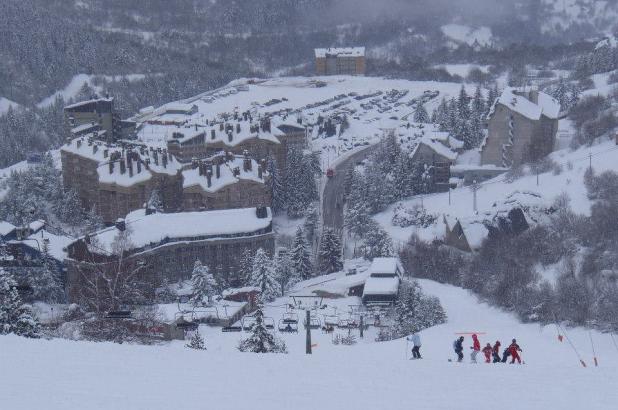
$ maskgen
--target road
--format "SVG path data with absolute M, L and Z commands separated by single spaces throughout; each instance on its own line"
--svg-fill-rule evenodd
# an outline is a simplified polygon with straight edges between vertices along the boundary
M 335 175 L 327 179 L 322 196 L 322 214 L 323 226 L 331 228 L 337 232 L 341 232 L 344 220 L 343 213 L 344 180 L 347 169 L 356 163 L 366 158 L 374 145 L 369 145 L 351 155 L 338 164 L 335 168 Z

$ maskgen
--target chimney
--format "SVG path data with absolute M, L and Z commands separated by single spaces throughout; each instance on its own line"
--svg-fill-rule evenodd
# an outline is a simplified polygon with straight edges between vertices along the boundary
M 228 136 L 228 141 L 231 142 L 233 141 L 233 135 L 231 131 L 229 131 L 227 132 Z
M 199 176 L 203 176 L 204 174 L 204 167 L 202 162 L 199 162 L 198 165 L 198 174 Z
M 199 165 L 199 163 L 196 157 L 193 157 L 191 161 L 191 167 L 192 169 L 196 169 Z
M 224 131 L 224 124 L 222 123 L 220 123 L 219 131 L 220 129 L 220 131 Z
M 243 160 L 243 168 L 244 172 L 250 172 L 252 169 L 252 162 L 250 158 L 246 157 Z
M 211 138 L 213 141 L 216 137 L 215 129 L 211 129 Z
M 137 162 L 136 160 L 136 166 L 138 175 L 140 172 L 141 174 L 141 162 L 139 159 Z
M 236 133 L 239 134 L 240 134 L 241 130 L 241 126 L 240 123 L 237 123 L 236 126 Z
M 210 188 L 212 184 L 212 173 L 211 171 L 207 171 L 206 175 L 207 181 L 207 186 Z
M 258 178 L 261 179 L 263 178 L 263 174 L 262 167 L 261 165 L 258 165 Z
M 114 163 L 115 162 L 111 161 L 109 163 L 109 173 L 112 174 L 113 174 L 114 168 Z
M 198 131 L 198 126 L 196 122 L 195 127 L 195 131 Z
M 153 151 L 153 157 L 155 165 L 158 166 L 159 164 L 159 160 L 158 153 L 157 151 Z
M 127 163 L 127 167 L 129 172 L 129 176 L 132 177 L 133 177 L 133 163 L 132 159 L 128 159 Z
M 236 177 L 240 176 L 240 169 L 239 167 L 235 167 L 233 170 L 233 176 Z
M 109 150 L 107 149 L 106 148 L 103 152 L 103 156 L 104 158 L 108 158 L 109 154 Z
M 256 206 L 256 215 L 258 219 L 263 219 L 268 217 L 268 211 L 266 207 L 262 206 L 258 206 L 257 208 Z
M 98 150 L 98 145 L 94 144 L 96 145 L 93 145 L 93 154 L 96 154 Z
M 81 140 L 77 140 L 76 146 L 78 147 L 76 148 L 80 148 L 82 144 L 82 140 L 80 139 Z
M 234 111 L 234 115 L 233 116 L 234 120 L 237 120 L 238 118 L 238 112 L 236 111 Z
M 168 159 L 167 155 L 164 153 L 162 156 L 162 162 L 163 168 L 166 168 L 167 167 Z
M 221 167 L 220 162 L 217 162 L 216 167 L 216 177 L 218 180 L 221 176 L 220 167 Z
M 120 166 L 120 172 L 121 174 L 125 174 L 126 170 L 126 165 L 124 161 L 120 160 L 119 162 Z

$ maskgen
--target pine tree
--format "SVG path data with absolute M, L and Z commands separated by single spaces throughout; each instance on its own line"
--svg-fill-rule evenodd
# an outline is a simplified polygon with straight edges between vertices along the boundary
M 418 332 L 426 328 L 447 322 L 446 321 L 446 315 L 438 299 L 424 295 L 420 287 L 417 282 L 403 282 L 400 288 L 399 296 L 394 308 L 394 314 L 392 328 L 392 337 L 401 337 Z
M 266 301 L 274 300 L 279 294 L 279 287 L 276 279 L 274 266 L 272 260 L 262 248 L 259 248 L 256 252 L 253 261 L 253 267 L 251 277 L 251 285 L 260 289 L 262 298 Z
M 241 286 L 247 285 L 250 281 L 251 275 L 253 268 L 253 259 L 254 255 L 253 251 L 249 248 L 245 248 L 240 255 L 238 271 L 238 281 L 242 284 Z
M 386 231 L 380 227 L 380 225 L 372 221 L 361 245 L 361 251 L 364 257 L 369 260 L 372 260 L 377 257 L 389 257 L 394 256 L 394 252 L 392 240 Z
M 39 330 L 39 323 L 28 305 L 22 304 L 17 288 L 17 284 L 10 274 L 0 267 L 0 334 L 8 334 L 13 333 L 22 336 L 33 338 L 40 337 Z
M 449 109 L 448 104 L 445 98 L 443 97 L 439 106 L 434 111 L 434 117 L 433 122 L 438 124 L 440 131 L 448 131 L 449 117 L 448 119 L 449 113 Z
M 271 206 L 273 214 L 278 214 L 286 209 L 286 195 L 283 182 L 275 159 L 271 156 L 269 156 L 266 165 L 266 170 L 269 176 L 267 180 L 270 190 L 272 198 Z
M 420 101 L 416 106 L 414 113 L 414 122 L 419 123 L 429 123 L 430 121 L 429 115 L 423 104 Z
M 462 84 L 457 102 L 457 109 L 458 115 L 460 119 L 467 119 L 470 115 L 469 98 L 466 92 L 464 85 Z
M 201 350 L 206 350 L 205 343 L 205 342 L 203 338 L 199 332 L 199 330 L 196 330 L 190 340 L 190 343 L 186 344 L 185 346 L 192 349 Z
M 322 235 L 319 249 L 320 271 L 324 274 L 328 274 L 339 271 L 343 269 L 342 252 L 342 245 L 339 237 L 331 228 L 325 228 Z
M 284 342 L 275 338 L 275 336 L 269 332 L 264 323 L 263 303 L 260 301 L 256 310 L 253 315 L 255 322 L 251 329 L 251 336 L 241 341 L 238 348 L 242 352 L 265 353 L 287 353 L 287 349 Z
M 192 291 L 192 295 L 190 302 L 194 307 L 202 306 L 205 299 L 209 303 L 211 302 L 212 296 L 214 296 L 217 283 L 212 274 L 210 274 L 208 267 L 202 264 L 200 260 L 196 260 L 194 266 L 191 279 Z
M 477 86 L 475 93 L 472 100 L 472 109 L 471 114 L 472 118 L 482 118 L 485 112 L 485 102 L 482 93 L 481 87 Z
M 291 258 L 292 263 L 296 276 L 304 280 L 305 280 L 311 277 L 313 273 L 313 267 L 311 261 L 311 256 L 304 232 L 301 227 L 298 227 L 293 244 Z
M 41 269 L 34 270 L 30 280 L 35 299 L 51 303 L 57 303 L 63 300 L 63 290 L 60 278 L 60 274 L 58 268 L 54 260 L 49 253 L 49 242 L 45 240 L 42 247 L 42 265 Z
M 280 288 L 280 294 L 282 295 L 296 284 L 300 279 L 297 275 L 291 260 L 290 255 L 286 249 L 279 252 L 275 260 L 275 276 Z
M 318 228 L 318 221 L 319 217 L 317 208 L 316 208 L 314 203 L 311 203 L 304 213 L 306 218 L 304 224 L 304 229 L 306 233 L 309 243 L 312 243 L 315 236 L 316 231 Z

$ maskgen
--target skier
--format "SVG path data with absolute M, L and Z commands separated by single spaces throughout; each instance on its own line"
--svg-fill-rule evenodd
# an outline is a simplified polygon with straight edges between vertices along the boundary
M 522 350 L 519 346 L 516 341 L 516 339 L 513 339 L 511 344 L 509 347 L 510 356 L 512 357 L 511 364 L 514 364 L 517 359 L 518 364 L 521 364 L 521 359 L 518 352 L 522 352 Z
M 476 358 L 481 349 L 480 342 L 477 335 L 473 333 L 472 337 L 473 341 L 473 346 L 471 346 L 472 351 L 471 356 L 471 362 L 473 363 L 477 363 L 477 359 Z
M 510 354 L 510 348 L 507 346 L 503 352 L 502 360 L 501 361 L 502 363 L 506 363 Z
M 485 347 L 483 348 L 482 352 L 484 353 L 485 357 L 485 363 L 491 363 L 491 357 L 493 349 L 490 343 L 487 343 Z
M 463 353 L 463 344 L 464 338 L 465 337 L 461 336 L 459 338 L 455 340 L 453 344 L 454 350 L 458 357 L 458 362 L 462 361 L 464 356 Z
M 493 363 L 497 363 L 501 362 L 500 353 L 500 348 L 501 344 L 500 341 L 496 341 L 496 342 L 493 347 L 492 353 L 493 357 Z
M 422 358 L 420 354 L 421 341 L 420 336 L 418 333 L 413 333 L 407 340 L 412 342 L 413 343 L 412 354 L 412 359 L 420 359 Z

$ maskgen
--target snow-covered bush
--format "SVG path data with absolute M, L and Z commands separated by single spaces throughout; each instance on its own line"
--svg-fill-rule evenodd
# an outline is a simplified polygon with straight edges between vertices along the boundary
M 416 226 L 424 228 L 428 227 L 434 224 L 437 219 L 436 215 L 428 213 L 425 208 L 419 205 L 415 205 L 411 208 L 398 204 L 393 211 L 392 224 L 396 226 L 403 227 Z
M 193 334 L 191 338 L 189 343 L 185 345 L 188 349 L 189 348 L 197 350 L 206 350 L 205 343 L 203 338 L 199 332 L 199 330 L 196 330 Z
M 39 323 L 36 317 L 33 313 L 30 305 L 24 304 L 22 302 L 17 289 L 17 284 L 11 275 L 0 267 L 0 335 L 13 333 L 18 335 L 32 338 L 36 338 L 40 337 Z

